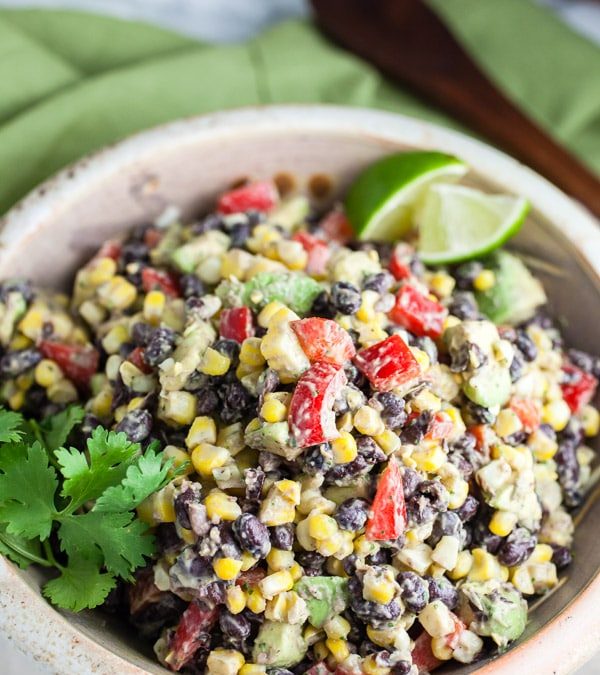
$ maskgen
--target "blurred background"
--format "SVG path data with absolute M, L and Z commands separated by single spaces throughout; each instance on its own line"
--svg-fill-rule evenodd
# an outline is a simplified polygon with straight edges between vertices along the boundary
M 375 106 L 416 115 L 465 129 L 450 118 L 392 87 L 374 70 L 313 35 L 309 3 L 304 0 L 0 0 L 0 164 L 5 170 L 0 183 L 0 214 L 42 179 L 77 157 L 141 128 L 184 115 L 263 101 L 319 101 Z M 600 171 L 600 0 L 434 0 L 430 1 L 486 72 L 544 128 L 552 132 L 590 167 Z M 0 635 L 1 675 L 36 675 L 49 672 L 26 658 Z M 314 70 L 315 87 L 308 87 L 311 73 L 302 73 L 303 60 L 308 54 L 327 65 L 328 78 Z M 72 11 L 89 12 L 130 22 L 143 22 L 155 28 L 84 16 Z M 579 671 L 578 675 L 600 674 L 600 656 Z M 249 40 L 248 50 L 230 44 Z M 272 26 L 287 21 L 292 23 L 282 28 Z M 247 92 L 243 87 L 256 75 Z M 267 38 L 256 37 L 268 30 Z M 268 60 L 278 56 L 276 65 Z

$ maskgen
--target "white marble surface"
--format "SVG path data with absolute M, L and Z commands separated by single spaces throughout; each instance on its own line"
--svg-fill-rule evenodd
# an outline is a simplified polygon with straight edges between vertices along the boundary
M 21 7 L 54 7 L 80 9 L 104 13 L 128 19 L 146 20 L 207 41 L 218 42 L 228 42 L 245 39 L 269 25 L 286 18 L 306 16 L 308 11 L 306 0 L 0 0 L 0 6 Z M 600 44 L 600 2 L 596 0 L 537 0 L 542 4 L 552 7 L 572 26 Z M 22 654 L 7 640 L 0 635 L 0 675 L 49 675 L 49 671 Z M 600 654 L 578 671 L 576 675 L 600 675 Z

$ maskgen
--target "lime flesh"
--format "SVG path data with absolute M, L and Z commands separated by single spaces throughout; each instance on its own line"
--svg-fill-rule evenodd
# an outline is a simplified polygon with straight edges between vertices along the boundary
M 484 255 L 499 247 L 519 230 L 529 210 L 529 204 L 526 199 L 507 195 L 494 195 L 461 185 L 437 184 L 430 187 L 415 217 L 419 231 L 417 250 L 425 264 L 445 264 L 461 262 Z
M 469 170 L 465 163 L 453 156 L 438 152 L 419 151 L 392 154 L 372 164 L 359 175 L 350 188 L 345 203 L 346 213 L 359 239 L 367 239 L 379 241 L 394 241 L 406 235 L 414 225 L 414 216 L 430 186 L 438 182 L 447 182 L 456 181 Z

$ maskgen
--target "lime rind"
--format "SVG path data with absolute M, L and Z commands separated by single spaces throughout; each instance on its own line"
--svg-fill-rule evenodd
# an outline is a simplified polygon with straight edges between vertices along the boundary
M 405 235 L 412 228 L 414 212 L 429 186 L 438 181 L 455 181 L 464 176 L 468 169 L 466 164 L 454 156 L 438 152 L 418 151 L 391 154 L 371 165 L 361 173 L 351 186 L 346 199 L 346 213 L 359 238 L 386 241 L 394 241 Z
M 519 231 L 530 209 L 530 204 L 526 199 L 507 195 L 492 195 L 464 186 L 439 184 L 431 187 L 417 218 L 420 237 L 417 246 L 420 257 L 426 264 L 435 265 L 457 263 L 486 255 L 498 248 Z

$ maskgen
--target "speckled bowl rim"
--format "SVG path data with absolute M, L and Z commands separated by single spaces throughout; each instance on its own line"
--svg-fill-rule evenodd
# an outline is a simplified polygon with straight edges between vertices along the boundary
M 528 197 L 536 209 L 567 236 L 580 254 L 580 263 L 593 271 L 600 284 L 600 229 L 596 220 L 583 208 L 542 177 L 505 154 L 481 142 L 455 131 L 402 115 L 365 109 L 315 105 L 284 105 L 246 108 L 211 114 L 170 123 L 138 134 L 80 161 L 48 180 L 17 204 L 0 222 L 0 260 L 11 247 L 36 236 L 36 223 L 55 216 L 82 191 L 145 156 L 183 144 L 221 138 L 230 140 L 257 133 L 291 131 L 337 135 L 356 134 L 380 143 L 403 144 L 449 152 L 460 156 L 480 174 L 503 189 Z M 0 630 L 20 649 L 61 675 L 92 673 L 118 673 L 122 675 L 141 675 L 148 672 L 128 662 L 90 638 L 44 600 L 37 589 L 22 578 L 13 565 L 0 557 Z M 587 661 L 600 646 L 600 624 L 596 613 L 600 603 L 600 576 L 596 575 L 563 611 L 532 636 L 499 658 L 485 664 L 476 671 L 480 675 L 513 675 L 517 673 L 535 672 L 565 675 Z

